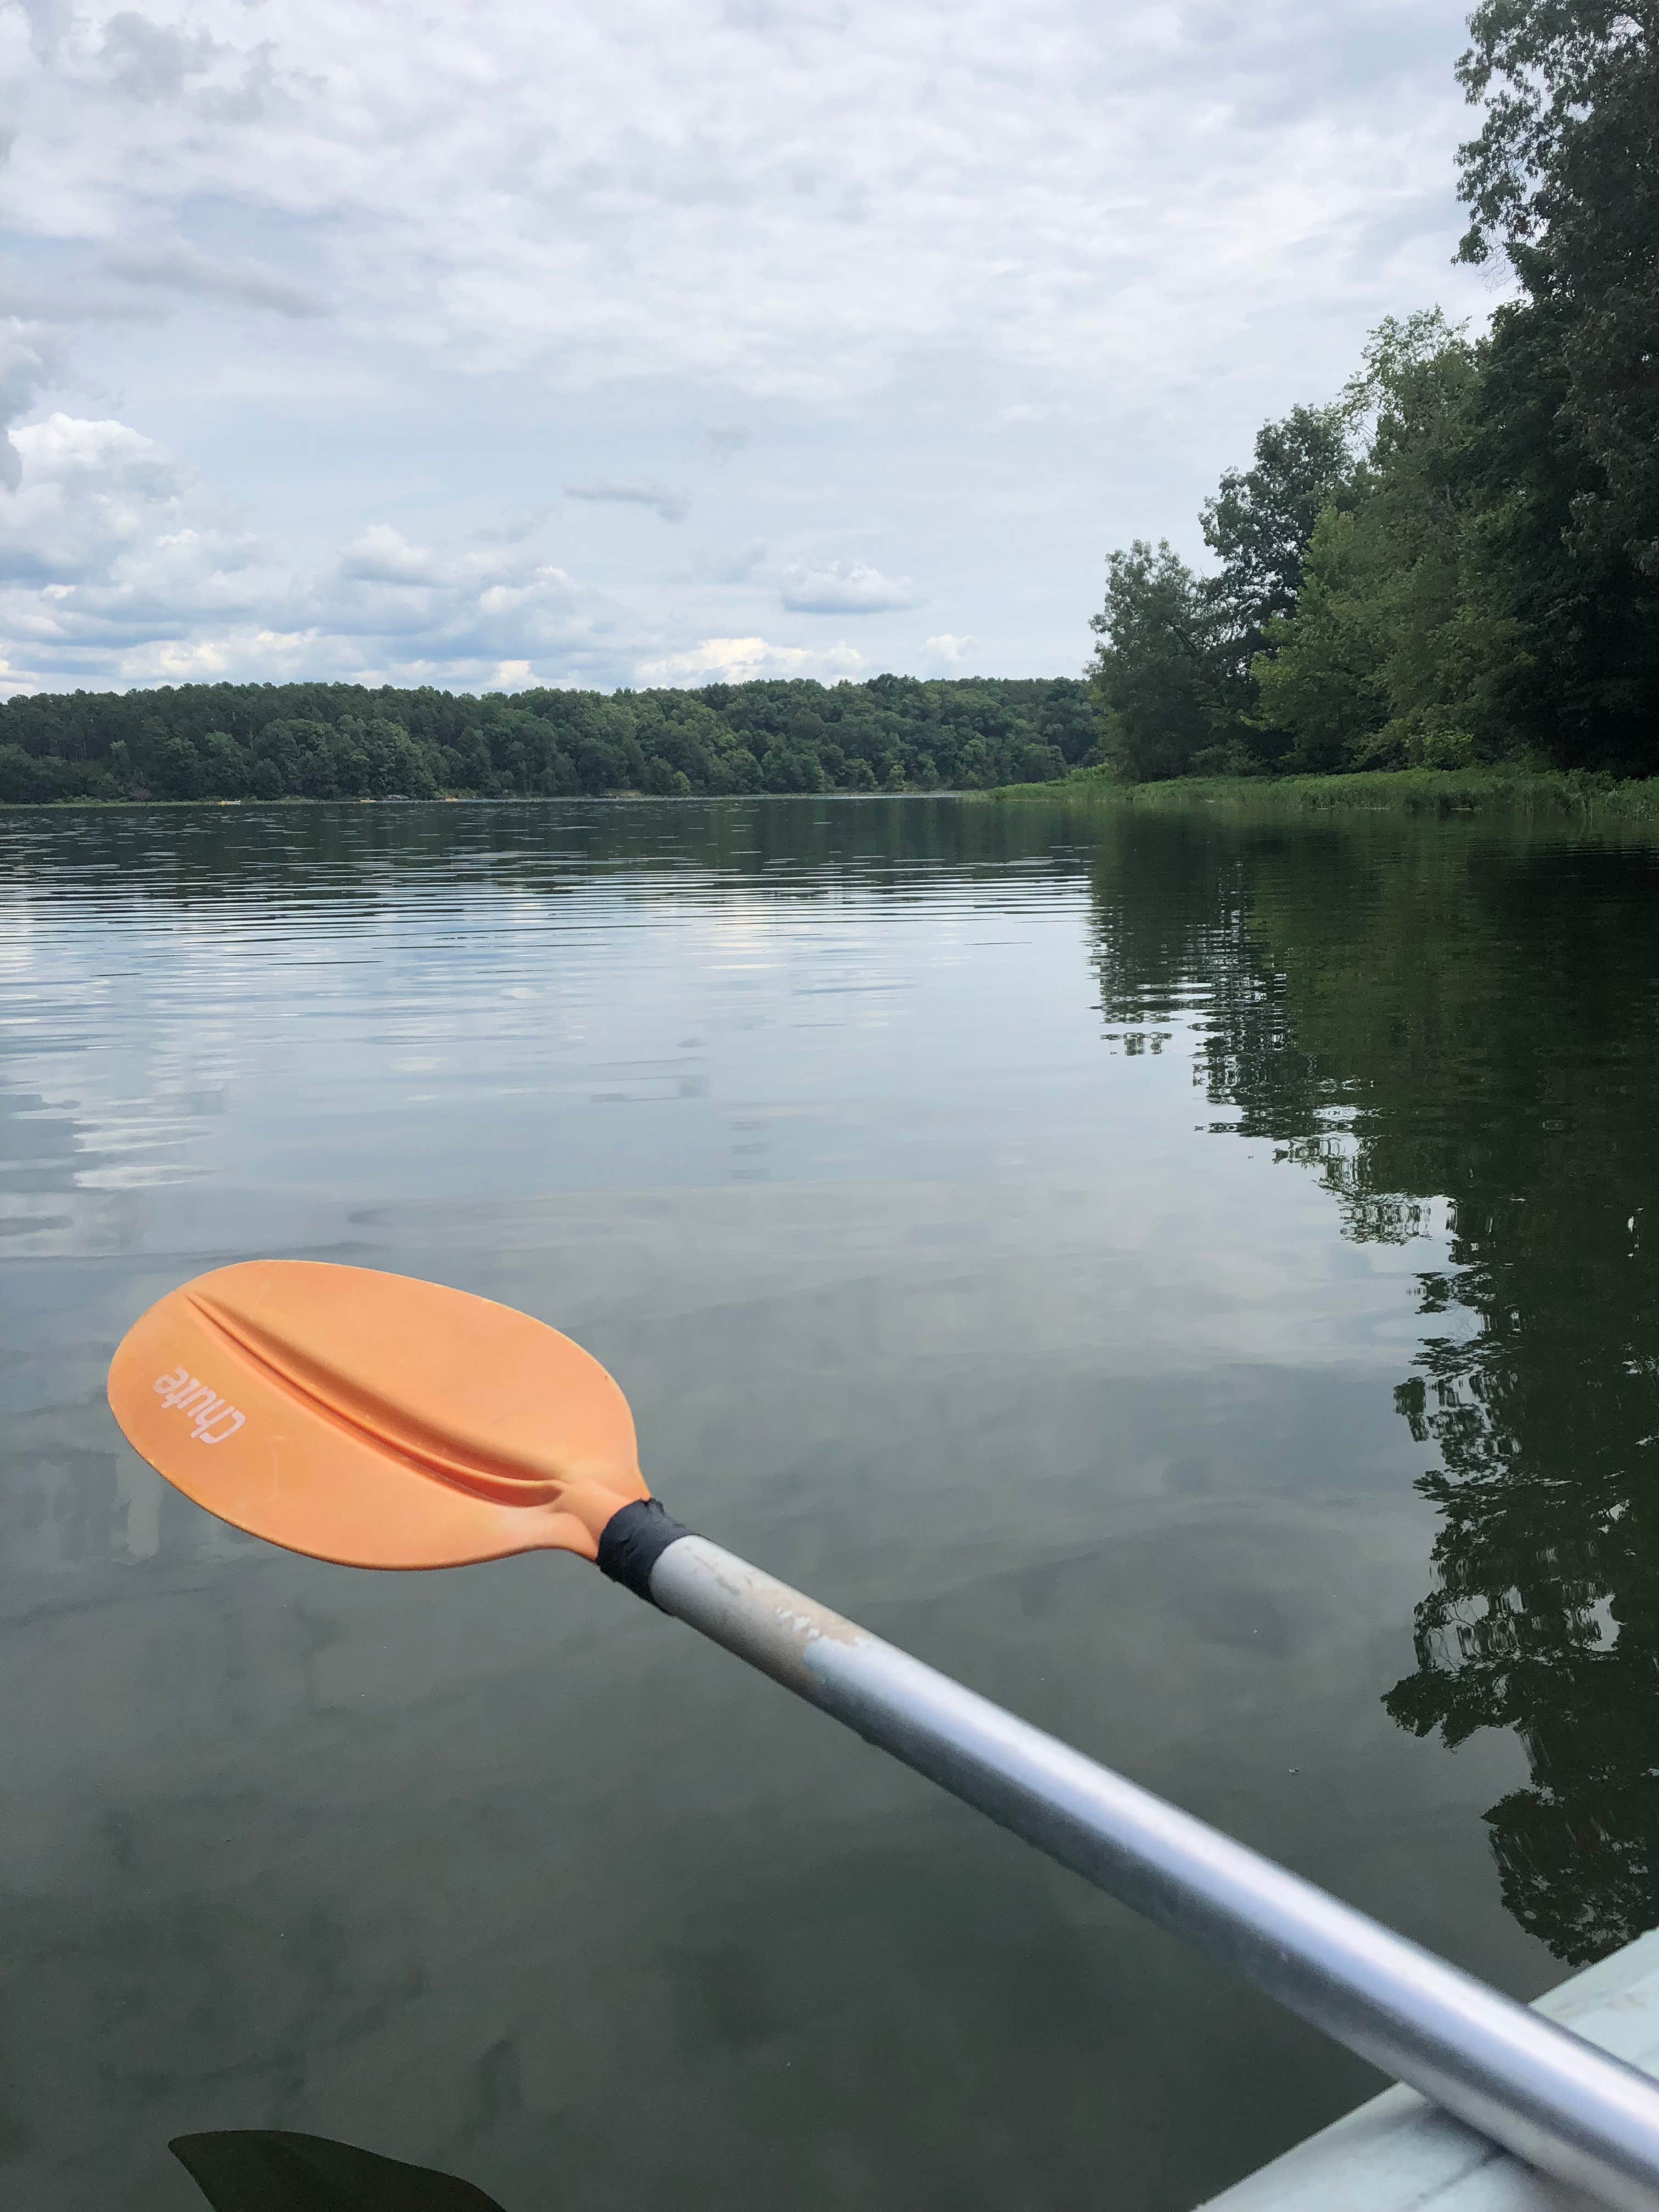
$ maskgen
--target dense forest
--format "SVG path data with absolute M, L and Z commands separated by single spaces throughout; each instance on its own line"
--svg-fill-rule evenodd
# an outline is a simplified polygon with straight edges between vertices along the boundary
M 1226 472 L 1200 519 L 1216 568 L 1200 574 L 1164 543 L 1138 542 L 1112 556 L 1093 668 L 1104 757 L 1127 778 L 1468 765 L 1508 759 L 1644 775 L 1659 769 L 1659 11 L 1650 0 L 1484 0 L 1457 74 L 1484 126 L 1460 151 L 1461 192 L 1472 217 L 1460 258 L 1507 261 L 1517 289 L 1478 340 L 1432 310 L 1383 323 L 1342 393 L 1263 426 L 1249 468 Z
M 782 681 L 612 694 L 550 689 L 481 696 L 336 684 L 194 685 L 125 694 L 30 694 L 0 707 L 0 803 L 76 799 L 410 798 L 851 792 L 985 787 L 1058 778 L 1090 755 L 1097 737 L 1087 686 L 1077 679 L 922 681 L 886 675 L 860 684 Z

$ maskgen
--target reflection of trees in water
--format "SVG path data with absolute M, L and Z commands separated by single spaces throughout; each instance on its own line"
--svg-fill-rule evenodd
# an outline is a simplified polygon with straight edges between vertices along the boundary
M 1450 1264 L 1419 1277 L 1423 1313 L 1447 1317 L 1396 1398 L 1418 1440 L 1436 1445 L 1441 1465 L 1419 1485 L 1441 1511 L 1431 1589 L 1415 1614 L 1417 1667 L 1384 1700 L 1399 1725 L 1455 1747 L 1481 1727 L 1513 1728 L 1527 1752 L 1532 1779 L 1487 1814 L 1505 1902 L 1522 1924 L 1571 1964 L 1601 1957 L 1659 1919 L 1659 1265 L 1644 1231 L 1659 1175 L 1659 874 L 1652 855 L 1478 825 L 1389 823 L 1232 836 L 1174 825 L 1106 842 L 1096 872 L 1103 1006 L 1114 1028 L 1132 1029 L 1206 986 L 1209 1026 L 1200 1079 L 1234 1127 L 1315 1170 L 1340 1201 L 1349 1236 L 1401 1241 L 1445 1204 Z
M 644 800 L 282 804 L 207 807 L 36 808 L 0 816 L 0 849 L 10 896 L 107 901 L 112 914 L 152 906 L 208 910 L 253 899 L 370 915 L 390 898 L 488 889 L 554 898 L 608 882 L 641 897 L 661 887 L 678 896 L 698 874 L 781 898 L 837 898 L 851 882 L 870 892 L 914 893 L 918 870 L 1003 870 L 1023 864 L 1077 870 L 1083 864 L 1065 837 L 1066 802 L 1029 800 L 1017 807 L 912 797 L 861 799 L 816 798 L 668 802 Z

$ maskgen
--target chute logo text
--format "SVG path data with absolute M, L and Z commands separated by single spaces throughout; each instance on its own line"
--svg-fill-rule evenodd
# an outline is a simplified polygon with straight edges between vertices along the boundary
M 152 1387 L 167 1408 L 178 1410 L 191 1420 L 194 1439 L 204 1444 L 221 1444 L 243 1426 L 246 1416 L 217 1395 L 212 1389 L 182 1367 L 157 1377 Z

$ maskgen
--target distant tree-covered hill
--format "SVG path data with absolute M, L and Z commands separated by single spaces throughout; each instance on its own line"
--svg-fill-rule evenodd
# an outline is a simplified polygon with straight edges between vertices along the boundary
M 0 803 L 80 798 L 195 799 L 473 795 L 492 797 L 720 794 L 981 787 L 1058 778 L 1090 755 L 1096 738 L 1088 685 L 1074 679 L 927 681 L 884 675 L 863 684 L 771 681 L 605 695 L 562 689 L 477 696 L 327 684 L 192 685 L 116 694 L 33 694 L 0 706 Z

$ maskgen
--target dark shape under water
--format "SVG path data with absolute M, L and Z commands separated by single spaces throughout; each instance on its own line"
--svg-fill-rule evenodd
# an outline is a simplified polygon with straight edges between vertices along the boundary
M 281 2130 L 236 2130 L 186 2135 L 173 2139 L 168 2147 L 194 2179 L 215 2212 L 503 2212 L 497 2202 L 465 2179 L 405 2163 L 320 2136 Z

